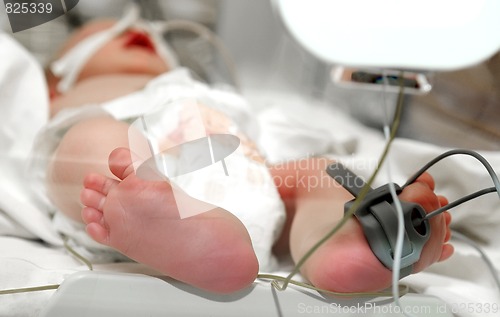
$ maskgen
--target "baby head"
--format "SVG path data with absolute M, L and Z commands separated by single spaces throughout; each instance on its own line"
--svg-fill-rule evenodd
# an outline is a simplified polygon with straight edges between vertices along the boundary
M 159 55 L 156 48 L 148 34 L 141 30 L 135 28 L 131 28 L 126 31 L 118 35 L 108 42 L 89 58 L 81 70 L 76 80 L 75 84 L 86 79 L 91 77 L 112 74 L 141 74 L 155 76 L 165 72 L 169 71 L 170 67 Z M 96 20 L 88 23 L 73 33 L 57 53 L 54 59 L 59 59 L 79 43 L 90 36 L 112 27 L 117 21 L 108 19 L 106 20 Z M 51 99 L 59 94 L 56 87 L 60 79 L 47 68 L 46 73 Z

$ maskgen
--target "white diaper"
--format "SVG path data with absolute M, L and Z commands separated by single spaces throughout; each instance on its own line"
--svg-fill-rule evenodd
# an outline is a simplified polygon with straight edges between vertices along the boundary
M 262 158 L 258 155 L 250 140 L 257 138 L 257 126 L 244 100 L 234 92 L 215 90 L 193 80 L 186 69 L 179 69 L 154 79 L 142 90 L 101 105 L 91 105 L 74 110 L 64 111 L 52 121 L 39 138 L 43 141 L 37 150 L 39 173 L 47 167 L 42 157 L 49 157 L 68 128 L 79 121 L 90 117 L 109 114 L 117 119 L 131 123 L 130 149 L 148 163 L 172 149 L 189 143 L 198 146 L 196 142 L 211 139 L 212 145 L 219 139 L 230 139 L 232 148 L 221 157 L 217 157 L 217 148 L 213 146 L 207 151 L 197 151 L 199 157 L 195 159 L 190 155 L 177 157 L 183 168 L 189 168 L 181 172 L 164 169 L 161 165 L 154 165 L 167 177 L 174 187 L 207 204 L 224 208 L 239 218 L 248 230 L 262 271 L 272 270 L 274 261 L 271 252 L 272 247 L 281 232 L 285 217 L 284 207 L 270 174 Z M 54 217 L 54 224 L 58 230 L 71 237 L 80 244 L 92 249 L 101 250 L 105 248 L 92 241 L 85 233 L 82 225 L 72 222 L 59 212 Z M 181 201 L 177 201 L 181 218 L 193 216 L 182 212 L 191 208 L 183 208 Z M 208 164 L 196 165 L 200 159 L 205 160 L 212 160 Z M 208 210 L 199 209 L 194 213 L 200 213 Z M 140 173 L 140 163 L 135 168 Z M 194 114 L 186 109 L 195 109 Z M 143 129 L 147 123 L 147 134 Z M 139 138 L 133 137 L 139 131 Z

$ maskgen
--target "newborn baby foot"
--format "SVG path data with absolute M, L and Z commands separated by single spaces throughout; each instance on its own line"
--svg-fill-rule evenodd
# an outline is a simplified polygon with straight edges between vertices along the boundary
M 323 244 L 304 265 L 302 272 L 315 286 L 326 289 L 339 292 L 357 292 L 378 291 L 390 287 L 392 280 L 392 271 L 386 268 L 374 255 L 365 237 L 361 226 L 355 218 L 350 218 L 340 231 Z M 453 247 L 447 243 L 451 235 L 449 227 L 451 220 L 449 213 L 445 213 L 430 220 L 431 231 L 429 239 L 423 249 L 419 261 L 414 264 L 412 273 L 419 272 L 436 262 L 445 260 L 453 254 Z M 428 212 L 432 211 L 447 204 L 447 199 L 434 194 L 434 183 L 430 175 L 426 174 L 414 183 L 406 188 L 399 196 L 401 200 L 415 202 L 421 205 Z M 320 241 L 316 237 L 314 241 Z
M 111 153 L 109 160 L 109 168 L 118 180 L 95 174 L 88 175 L 84 181 L 84 188 L 81 194 L 81 201 L 85 206 L 82 211 L 82 217 L 87 226 L 87 233 L 97 242 L 112 247 L 132 259 L 149 266 L 173 278 L 206 290 L 225 293 L 241 289 L 254 281 L 258 272 L 258 264 L 247 232 L 242 223 L 230 213 L 220 208 L 215 207 L 210 211 L 181 220 L 175 202 L 176 198 L 168 181 L 147 181 L 135 176 L 130 153 L 127 149 L 118 149 Z M 186 195 L 185 199 L 194 199 Z

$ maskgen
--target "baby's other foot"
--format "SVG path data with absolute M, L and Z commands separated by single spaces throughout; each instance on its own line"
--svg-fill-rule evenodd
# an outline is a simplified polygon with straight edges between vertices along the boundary
M 117 149 L 111 153 L 109 160 L 110 171 L 119 179 L 113 179 L 97 174 L 89 174 L 84 181 L 84 188 L 81 194 L 81 201 L 85 206 L 82 211 L 82 217 L 87 226 L 86 231 L 95 241 L 114 248 L 128 257 L 153 268 L 173 278 L 206 290 L 225 293 L 241 289 L 254 281 L 258 272 L 258 263 L 252 247 L 249 235 L 241 222 L 229 212 L 215 206 L 212 210 L 181 220 L 175 201 L 178 194 L 174 197 L 170 184 L 166 181 L 147 181 L 135 176 L 130 153 L 127 149 Z M 185 199 L 194 199 L 186 195 Z
M 390 287 L 392 279 L 392 271 L 386 268 L 374 255 L 365 237 L 361 226 L 355 218 L 350 218 L 340 231 L 322 245 L 303 266 L 302 272 L 315 286 L 325 289 L 338 292 L 360 292 L 377 291 Z M 449 225 L 452 217 L 447 212 L 430 220 L 431 231 L 429 239 L 423 249 L 419 260 L 414 264 L 412 273 L 419 272 L 436 262 L 445 260 L 453 254 L 453 247 L 447 243 L 451 235 Z M 400 195 L 401 200 L 415 202 L 421 205 L 428 212 L 432 211 L 447 204 L 447 199 L 434 194 L 434 183 L 430 175 L 426 174 L 406 188 Z

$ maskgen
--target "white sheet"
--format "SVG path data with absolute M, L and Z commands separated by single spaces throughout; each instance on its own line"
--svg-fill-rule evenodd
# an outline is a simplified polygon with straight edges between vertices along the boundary
M 26 193 L 27 184 L 21 168 L 35 132 L 45 123 L 47 114 L 47 99 L 40 70 L 26 52 L 5 35 L 0 34 L 0 58 L 11 63 L 0 63 L 0 90 L 2 115 L 5 119 L 0 138 L 2 147 L 7 149 L 0 158 L 1 177 L 0 182 L 0 234 L 0 268 L 0 283 L 2 289 L 60 283 L 68 273 L 85 268 L 60 247 L 61 241 L 53 230 L 46 215 L 37 206 Z M 323 105 L 289 94 L 266 96 L 267 107 L 259 115 L 262 131 L 261 140 L 270 161 L 277 162 L 283 159 L 324 153 L 340 158 L 346 165 L 366 177 L 373 167 L 384 143 L 382 136 L 378 133 L 362 126 L 344 114 Z M 489 316 L 477 313 L 480 308 L 484 310 L 487 304 L 499 303 L 498 291 L 494 288 L 488 271 L 484 269 L 476 273 L 471 268 L 483 267 L 479 256 L 465 246 L 457 245 L 457 252 L 451 260 L 434 266 L 425 272 L 405 279 L 412 287 L 421 292 L 438 296 L 457 309 L 458 316 Z M 497 197 L 490 195 L 453 210 L 454 226 L 466 228 L 486 241 L 488 253 L 499 270 L 500 258 L 499 246 L 500 242 L 500 204 Z M 452 158 L 432 171 L 438 185 L 437 190 L 453 199 L 471 192 L 481 187 L 491 186 L 491 182 L 482 166 L 471 160 Z M 400 184 L 418 167 L 445 149 L 408 140 L 397 140 L 392 149 L 393 179 Z M 34 316 L 49 298 L 51 291 L 39 293 L 0 296 L 0 316 Z M 500 170 L 500 153 L 484 153 L 496 170 Z M 27 238 L 43 239 L 51 245 L 32 241 Z M 383 183 L 387 180 L 383 172 L 378 184 Z M 477 306 L 472 311 L 468 309 L 467 302 Z M 117 263 L 110 268 L 124 269 Z
M 40 238 L 52 243 L 58 243 L 58 238 L 50 228 L 48 220 L 40 211 L 30 197 L 26 187 L 29 182 L 29 176 L 25 172 L 26 161 L 30 153 L 34 138 L 39 129 L 47 122 L 48 114 L 48 95 L 42 70 L 31 55 L 8 35 L 0 32 L 0 96 L 0 109 L 3 121 L 0 127 L 0 146 L 2 150 L 0 157 L 0 213 L 0 234 L 5 234 L 23 237 Z

